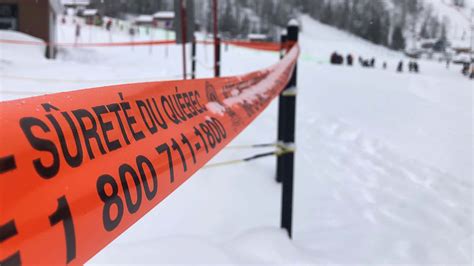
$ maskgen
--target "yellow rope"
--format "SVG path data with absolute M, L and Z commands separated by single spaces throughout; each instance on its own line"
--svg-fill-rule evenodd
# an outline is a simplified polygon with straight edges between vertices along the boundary
M 231 165 L 238 164 L 265 157 L 271 156 L 275 156 L 279 157 L 287 154 L 294 153 L 296 149 L 293 147 L 288 145 L 282 144 L 275 144 L 276 148 L 277 146 L 277 151 L 270 153 L 258 155 L 256 155 L 252 157 L 241 159 L 233 160 L 222 162 L 211 164 L 206 165 L 202 168 L 205 169 L 213 168 Z M 245 146 L 248 147 L 248 146 L 252 147 L 255 145 L 242 145 L 241 147 Z M 237 147 L 239 146 L 235 146 L 233 147 Z
M 206 169 L 219 167 L 224 166 L 230 165 L 237 164 L 245 162 L 244 160 L 240 159 L 239 160 L 235 160 L 223 162 L 211 164 L 206 165 L 201 169 Z
M 254 145 L 256 144 L 246 145 L 235 145 L 226 147 L 223 149 L 243 149 L 260 148 L 277 147 L 278 147 L 278 144 L 276 143 L 271 143 L 267 144 L 260 144 Z

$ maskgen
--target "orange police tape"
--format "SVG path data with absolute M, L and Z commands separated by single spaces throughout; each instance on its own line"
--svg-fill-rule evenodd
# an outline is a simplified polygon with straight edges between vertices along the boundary
M 121 42 L 97 43 L 49 43 L 41 41 L 26 41 L 18 40 L 4 39 L 0 39 L 0 43 L 9 44 L 23 45 L 44 46 L 49 44 L 60 47 L 106 47 L 129 46 L 140 46 L 159 45 L 163 45 L 173 44 L 177 43 L 173 40 L 148 41 Z
M 0 265 L 59 264 L 79 265 L 86 262 L 164 199 L 204 165 L 255 119 L 284 88 L 290 78 L 299 54 L 299 48 L 296 44 L 280 62 L 266 69 L 241 76 L 213 79 L 132 84 L 89 89 L 4 102 L 0 103 L 1 144 L 0 150 Z
M 91 47 L 110 47 L 133 46 L 146 46 L 165 45 L 176 44 L 175 40 L 144 41 L 122 42 L 96 43 L 49 43 L 41 41 L 28 41 L 18 40 L 4 39 L 0 39 L 0 44 L 28 45 L 37 46 L 44 46 L 50 44 L 59 47 L 80 47 L 84 48 Z M 265 42 L 235 41 L 231 40 L 223 40 L 222 43 L 246 48 L 264 51 L 281 51 L 281 46 L 279 43 Z M 214 43 L 211 41 L 197 41 L 197 43 L 211 45 Z
M 277 52 L 281 50 L 281 48 L 282 48 L 280 43 L 266 42 L 259 42 L 239 41 L 223 41 L 224 44 L 228 43 L 226 44 L 252 49 L 266 51 L 273 51 Z
M 229 45 L 232 45 L 246 48 L 251 49 L 265 51 L 270 51 L 277 52 L 282 50 L 282 47 L 280 43 L 266 42 L 256 42 L 237 40 L 222 40 L 221 43 Z M 213 41 L 207 40 L 199 40 L 201 41 L 197 41 L 197 43 L 207 45 L 213 45 L 214 43 Z

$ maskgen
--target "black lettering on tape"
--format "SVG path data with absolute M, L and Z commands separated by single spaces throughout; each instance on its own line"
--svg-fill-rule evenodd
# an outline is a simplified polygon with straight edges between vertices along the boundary
M 135 129 L 133 127 L 134 124 L 136 124 L 136 118 L 127 111 L 131 109 L 131 108 L 130 104 L 128 102 L 124 102 L 120 104 L 121 107 L 125 116 L 127 123 L 132 134 L 132 135 L 136 141 L 138 141 L 145 138 L 145 136 L 143 132 L 141 131 L 135 131 Z
M 17 168 L 15 157 L 12 155 L 8 155 L 10 156 L 0 157 L 0 174 L 14 170 Z
M 174 167 L 171 152 L 170 147 L 168 146 L 169 145 L 165 143 L 161 145 L 157 147 L 156 146 L 156 151 L 160 154 L 167 152 L 166 153 L 168 161 L 170 176 L 170 183 L 174 183 Z
M 111 232 L 119 225 L 121 220 L 123 216 L 124 209 L 124 205 L 122 200 L 118 194 L 119 190 L 118 184 L 112 176 L 106 174 L 99 177 L 96 184 L 96 188 L 100 198 L 104 203 L 102 215 L 103 224 L 106 231 Z M 111 209 L 113 205 L 117 205 L 117 209 L 116 218 L 112 217 Z M 112 190 L 111 194 L 107 195 L 106 189 L 106 185 L 110 186 Z
M 130 214 L 136 213 L 139 209 L 141 204 L 142 198 L 141 182 L 136 172 L 130 165 L 126 164 L 122 164 L 119 168 L 119 174 L 122 187 L 124 192 L 127 208 Z M 136 195 L 137 199 L 136 198 L 135 204 L 132 200 L 129 185 L 126 177 L 128 173 L 132 178 L 134 183 L 134 187 L 136 191 Z
M 78 121 L 82 131 L 86 146 L 89 157 L 92 160 L 96 158 L 93 152 L 91 144 L 91 140 L 94 139 L 102 155 L 106 154 L 106 152 L 99 136 L 97 132 L 97 123 L 95 119 L 92 114 L 88 111 L 84 109 L 73 110 L 72 112 Z M 86 124 L 85 119 L 87 119 L 91 122 Z M 90 128 L 87 128 L 87 124 L 90 124 Z
M 163 129 L 167 129 L 168 127 L 166 120 L 163 117 L 154 98 L 152 98 L 152 99 L 154 107 L 153 109 L 152 107 L 149 99 L 146 100 L 146 101 L 148 108 L 151 112 L 156 123 Z M 159 120 L 158 118 L 159 116 Z
M 39 151 L 43 151 L 47 152 L 52 156 L 53 160 L 52 164 L 48 166 L 43 163 L 41 159 L 37 159 L 33 160 L 33 164 L 36 171 L 42 178 L 49 179 L 57 175 L 59 171 L 60 167 L 59 153 L 57 148 L 52 141 L 35 136 L 32 129 L 35 127 L 39 127 L 42 131 L 46 133 L 50 131 L 49 127 L 42 121 L 36 118 L 32 117 L 28 117 L 20 119 L 20 126 L 23 132 L 27 138 L 31 146 L 35 149 Z
M 156 172 L 150 160 L 143 156 L 139 155 L 136 159 L 137 166 L 140 174 L 141 180 L 142 180 L 145 193 L 146 196 L 149 201 L 153 199 L 155 196 L 158 190 L 158 181 Z M 151 178 L 153 182 L 152 188 L 150 190 L 149 182 L 146 175 L 144 168 L 144 165 L 146 165 L 150 172 L 152 178 Z
M 177 100 L 177 99 L 176 95 L 168 95 L 168 98 L 171 103 L 174 110 L 177 115 L 181 121 L 187 121 L 187 119 Z M 179 112 L 179 113 L 176 111 L 177 109 Z
M 104 106 L 95 106 L 97 107 L 93 107 L 93 109 L 97 117 L 102 130 L 102 134 L 104 138 L 107 147 L 110 153 L 110 151 L 112 151 L 120 149 L 122 147 L 119 141 L 120 140 L 110 140 L 110 139 L 107 133 L 112 130 L 113 130 L 113 126 L 112 122 L 104 122 L 102 115 L 109 113 L 106 107 Z
M 177 125 L 181 123 L 176 114 L 167 97 L 165 96 L 161 96 L 161 102 L 166 115 L 170 120 L 172 122 Z
M 12 220 L 1 226 L 0 227 L 0 243 L 2 243 L 12 237 L 18 234 L 18 232 L 14 221 Z
M 129 145 L 130 143 L 130 141 L 125 130 L 124 124 L 121 119 L 119 112 L 120 110 L 121 112 L 120 105 L 118 104 L 109 104 L 111 105 L 107 105 L 107 109 L 111 112 L 113 112 L 116 116 L 117 121 L 118 121 L 121 132 L 126 144 Z
M 140 112 L 140 113 L 142 120 L 149 131 L 152 135 L 156 133 L 158 130 L 155 120 L 153 118 L 151 113 L 149 109 L 146 105 L 144 101 L 138 100 L 137 99 L 136 104 L 137 106 Z M 145 113 L 144 111 L 145 109 Z
M 65 236 L 66 250 L 66 263 L 70 262 L 76 258 L 76 241 L 74 225 L 71 212 L 66 198 L 67 197 L 63 196 L 58 199 L 58 204 L 57 208 L 55 212 L 49 216 L 50 225 L 53 226 L 61 222 L 63 223 L 64 232 Z
M 12 220 L 5 224 L 0 226 L 0 244 L 4 242 L 18 234 L 18 232 L 14 221 Z M 17 252 L 10 256 L 4 259 L 0 259 L 0 265 L 3 266 L 7 266 L 5 265 L 11 266 L 16 265 L 14 266 L 21 265 L 21 263 L 20 254 L 18 250 Z
M 59 139 L 62 151 L 67 163 L 72 167 L 77 167 L 81 165 L 83 161 L 83 152 L 77 128 L 73 121 L 68 113 L 62 111 L 62 114 L 68 123 L 70 129 L 71 129 L 75 143 L 76 156 L 72 156 L 69 150 L 63 131 L 61 127 L 55 118 L 51 114 L 47 115 L 48 120 L 52 123 L 55 129 Z
M 58 110 L 60 109 L 54 106 L 49 103 L 43 103 L 45 104 L 41 104 L 44 109 L 46 112 L 50 112 L 52 110 L 60 111 Z
M 0 265 L 3 266 L 17 266 L 22 265 L 20 256 L 20 252 L 18 250 L 16 253 L 7 258 L 3 260 L 0 260 Z

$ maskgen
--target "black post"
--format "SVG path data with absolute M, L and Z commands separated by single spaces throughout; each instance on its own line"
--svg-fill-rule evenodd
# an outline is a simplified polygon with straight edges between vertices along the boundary
M 186 46 L 187 42 L 186 38 L 187 36 L 187 32 L 186 3 L 184 0 L 180 0 L 180 9 L 181 23 L 182 43 L 182 56 L 183 76 L 183 80 L 187 80 L 187 68 L 186 64 L 187 60 L 186 55 Z
M 280 144 L 285 148 L 294 150 L 296 118 L 296 96 L 297 74 L 297 67 L 295 64 L 295 68 L 290 80 L 285 89 L 280 96 L 279 123 L 278 127 L 281 134 Z M 291 239 L 292 236 L 292 220 L 293 198 L 294 168 L 294 152 L 289 152 L 283 154 L 278 161 L 277 169 L 280 169 L 280 177 L 282 181 L 282 200 L 281 223 L 281 227 L 287 230 L 287 231 Z M 288 43 L 296 43 L 298 40 L 299 29 L 297 21 L 292 20 L 289 24 L 288 29 Z
M 283 133 L 281 132 L 286 129 L 281 125 L 283 125 L 283 121 L 282 120 L 284 116 L 279 114 L 282 112 L 283 105 L 282 107 L 282 96 L 281 94 L 278 100 L 278 127 L 277 138 L 279 143 L 283 141 L 282 138 Z M 287 45 L 287 34 L 286 30 L 281 34 L 280 45 L 280 59 L 282 59 L 286 53 Z M 277 159 L 276 180 L 280 184 L 282 180 L 281 175 L 282 177 L 281 160 L 281 156 L 278 156 Z
M 216 55 L 215 62 L 215 77 L 220 77 L 221 75 L 221 38 L 219 37 L 216 38 L 215 57 Z
M 192 77 L 190 78 L 195 79 L 196 77 L 196 40 L 194 37 L 192 43 L 192 48 L 191 52 L 192 60 L 191 65 L 192 63 L 192 74 L 191 72 Z
M 280 59 L 282 59 L 286 53 L 287 43 L 287 32 L 285 31 L 281 33 L 280 44 Z
M 220 45 L 218 45 L 219 40 L 218 39 L 218 2 L 217 0 L 213 0 L 212 2 L 213 22 L 213 28 L 214 48 L 214 71 L 215 77 L 219 77 L 220 75 L 220 65 L 219 67 L 220 62 L 219 62 L 218 58 L 220 58 L 220 55 L 218 55 L 218 51 L 220 51 Z

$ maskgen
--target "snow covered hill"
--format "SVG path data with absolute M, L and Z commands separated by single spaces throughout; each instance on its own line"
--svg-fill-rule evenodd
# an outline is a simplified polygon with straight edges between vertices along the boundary
M 432 5 L 434 9 L 440 17 L 442 19 L 446 19 L 449 21 L 448 26 L 448 37 L 452 40 L 457 41 L 464 40 L 465 43 L 469 44 L 470 40 L 470 32 L 471 18 L 472 14 L 474 11 L 474 0 L 465 0 L 465 7 L 463 8 L 453 5 L 453 0 L 426 0 L 426 3 Z
M 421 74 L 396 73 L 395 66 L 404 56 L 304 17 L 300 43 L 302 51 L 299 63 L 297 140 L 294 218 L 294 238 L 291 242 L 279 228 L 281 187 L 274 182 L 275 158 L 270 158 L 239 165 L 201 170 L 167 199 L 91 260 L 89 265 L 112 264 L 156 264 L 160 263 L 211 264 L 408 264 L 412 265 L 457 264 L 471 265 L 473 261 L 473 104 L 473 83 L 459 75 L 460 69 L 433 62 L 420 61 Z M 80 48 L 66 48 L 58 61 L 43 60 L 32 53 L 30 61 L 23 60 L 18 49 L 2 44 L 0 58 L 0 93 L 3 100 L 40 94 L 116 83 L 169 78 L 180 73 L 180 48 L 175 46 L 163 47 Z M 278 60 L 277 54 L 230 47 L 223 54 L 223 72 L 227 75 L 243 73 L 270 65 Z M 274 103 L 231 145 L 238 145 L 273 142 L 276 138 L 276 103 Z M 377 67 L 373 69 L 328 65 L 329 56 L 332 51 L 377 59 Z M 199 77 L 212 76 L 212 69 L 205 68 L 212 63 L 211 47 L 198 47 Z M 221 152 L 213 162 L 242 158 L 255 152 L 228 148 Z M 108 38 L 107 33 L 94 29 L 94 36 Z M 380 64 L 387 61 L 388 68 L 384 71 Z M 64 32 L 71 30 L 66 24 Z

